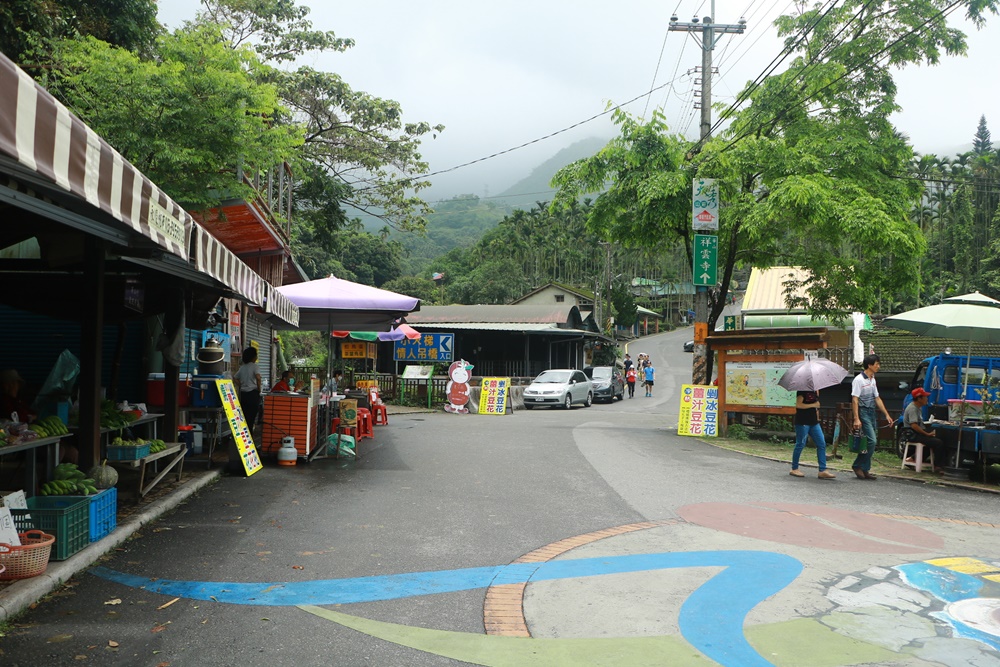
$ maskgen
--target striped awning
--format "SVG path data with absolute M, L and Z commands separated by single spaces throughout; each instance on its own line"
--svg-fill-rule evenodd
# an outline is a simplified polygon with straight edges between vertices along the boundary
M 264 306 L 267 284 L 263 279 L 211 234 L 195 222 L 192 227 L 193 233 L 193 244 L 192 257 L 196 269 L 210 276 L 227 287 L 236 295 L 255 305 Z
M 299 320 L 299 308 L 274 287 L 267 283 L 267 297 L 264 309 L 266 313 L 271 314 L 283 320 L 292 326 L 298 326 Z
M 15 161 L 22 171 L 75 196 L 106 213 L 162 248 L 186 260 L 193 220 L 182 208 L 168 197 L 106 142 L 5 56 L 0 52 L 0 157 L 5 156 Z

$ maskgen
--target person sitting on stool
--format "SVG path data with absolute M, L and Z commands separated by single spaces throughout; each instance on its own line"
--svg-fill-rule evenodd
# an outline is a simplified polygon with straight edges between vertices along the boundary
M 946 461 L 945 447 L 942 440 L 936 437 L 936 430 L 927 430 L 924 425 L 923 414 L 923 407 L 928 403 L 929 392 L 920 387 L 911 391 L 912 401 L 906 408 L 904 412 L 904 428 L 908 429 L 905 435 L 908 441 L 927 445 L 929 449 L 933 450 L 935 463 L 934 472 L 942 472 L 942 464 Z M 913 462 L 912 458 L 908 458 L 907 462 Z

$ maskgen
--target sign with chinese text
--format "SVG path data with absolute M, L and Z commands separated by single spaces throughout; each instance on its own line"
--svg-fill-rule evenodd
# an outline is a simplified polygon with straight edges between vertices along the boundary
M 481 392 L 479 400 L 479 414 L 500 415 L 505 414 L 509 398 L 510 378 L 506 377 L 484 377 L 482 381 Z
M 719 230 L 719 197 L 718 186 L 715 179 L 693 179 L 693 198 L 692 221 L 694 230 Z
M 710 385 L 695 385 L 683 384 L 682 388 L 678 429 L 678 435 L 701 436 L 714 437 L 718 435 L 718 417 L 719 411 L 718 388 Z
M 733 315 L 724 316 L 724 330 L 728 331 L 733 330 L 739 330 L 739 320 L 737 316 Z
M 767 407 L 785 407 L 794 406 L 796 401 L 796 393 L 789 391 L 778 385 L 778 381 L 793 362 L 731 362 L 726 365 L 725 379 L 726 399 L 727 405 L 747 405 Z
M 718 250 L 718 236 L 711 235 L 696 234 L 694 244 L 693 270 L 692 277 L 694 286 L 716 286 L 717 282 Z
M 246 423 L 233 382 L 228 379 L 219 379 L 215 381 L 220 395 L 222 405 L 242 463 L 248 477 L 257 472 L 263 467 L 258 453 L 253 442 L 249 427 Z
M 448 333 L 435 333 L 433 334 L 422 334 L 417 338 L 411 340 L 407 339 L 395 341 L 394 352 L 394 360 L 399 361 L 412 361 L 436 363 L 441 362 L 451 362 L 453 358 L 453 352 L 454 334 Z
M 347 359 L 366 359 L 376 359 L 376 347 L 375 343 L 367 342 L 341 342 L 341 357 Z

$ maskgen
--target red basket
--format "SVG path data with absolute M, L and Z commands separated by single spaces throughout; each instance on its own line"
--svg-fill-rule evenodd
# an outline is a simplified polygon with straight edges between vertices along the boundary
M 31 530 L 19 534 L 22 546 L 16 546 L 0 543 L 0 580 L 10 580 L 34 577 L 45 572 L 49 560 L 51 548 L 54 542 L 55 537 L 38 530 Z

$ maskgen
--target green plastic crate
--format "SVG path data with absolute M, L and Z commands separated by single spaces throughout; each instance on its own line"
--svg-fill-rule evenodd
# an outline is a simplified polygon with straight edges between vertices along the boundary
M 89 544 L 90 501 L 86 497 L 74 496 L 34 496 L 27 499 L 27 509 L 10 509 L 18 533 L 33 529 L 38 529 L 55 537 L 51 560 L 65 560 L 79 551 Z

